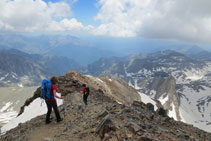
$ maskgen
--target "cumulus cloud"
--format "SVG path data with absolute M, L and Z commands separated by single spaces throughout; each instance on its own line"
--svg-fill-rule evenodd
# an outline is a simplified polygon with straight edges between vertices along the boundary
M 80 31 L 89 31 L 93 29 L 95 27 L 91 26 L 85 26 L 81 23 L 76 20 L 75 18 L 67 19 L 66 18 L 64 19 L 59 22 L 52 21 L 48 26 L 47 30 L 46 31 L 50 32 L 52 31 L 57 32 L 64 31 L 62 32 L 69 31 L 75 32 Z
M 98 5 L 100 9 L 98 14 L 96 15 L 95 20 L 99 20 L 103 23 L 94 30 L 94 34 L 99 35 L 104 35 L 124 37 L 129 37 L 140 36 L 150 38 L 171 39 L 188 41 L 195 42 L 211 42 L 209 38 L 211 37 L 211 1 L 209 0 L 146 0 L 99 0 Z
M 44 32 L 49 31 L 47 32 L 56 31 L 69 31 L 75 28 L 80 29 L 87 29 L 81 23 L 74 19 L 72 18 L 71 20 L 71 9 L 69 5 L 65 2 L 49 2 L 47 3 L 42 0 L 0 0 L 0 31 L 31 32 Z M 71 0 L 72 3 L 77 2 L 77 0 Z
M 95 27 L 90 25 L 86 26 L 75 18 L 72 17 L 71 6 L 79 0 L 66 0 L 55 2 L 46 2 L 43 0 L 0 0 L 0 31 L 25 32 L 72 32 L 70 33 L 87 32 L 96 35 L 104 35 L 116 37 L 134 37 L 139 36 L 148 38 L 181 40 L 185 41 L 206 43 L 210 43 L 211 31 L 211 0 L 98 0 L 97 7 L 98 5 L 99 10 L 94 19 L 102 24 Z

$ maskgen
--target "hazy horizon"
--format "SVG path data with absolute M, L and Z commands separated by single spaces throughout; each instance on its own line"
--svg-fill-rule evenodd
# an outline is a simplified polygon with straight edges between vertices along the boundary
M 98 41 L 103 43 L 109 41 L 120 46 L 121 42 L 131 44 L 135 44 L 137 40 L 141 40 L 145 42 L 161 42 L 164 44 L 169 42 L 173 42 L 177 44 L 186 44 L 195 45 L 207 50 L 210 50 L 211 41 L 210 40 L 211 32 L 210 28 L 211 10 L 210 12 L 211 3 L 209 0 L 197 1 L 185 1 L 179 0 L 175 1 L 167 0 L 166 1 L 160 0 L 142 0 L 144 1 L 136 0 L 91 0 L 87 1 L 81 0 L 2 0 L 0 3 L 0 33 L 3 34 L 9 33 L 14 34 L 23 34 L 28 36 L 35 35 L 69 35 L 77 37 L 85 41 L 93 41 L 90 43 L 94 43 Z

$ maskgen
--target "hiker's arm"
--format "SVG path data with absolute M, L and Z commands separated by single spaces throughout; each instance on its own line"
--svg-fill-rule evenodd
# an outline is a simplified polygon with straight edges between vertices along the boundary
M 56 90 L 53 90 L 53 93 L 56 98 L 63 99 L 63 96 L 60 96 L 60 97 L 56 95 Z

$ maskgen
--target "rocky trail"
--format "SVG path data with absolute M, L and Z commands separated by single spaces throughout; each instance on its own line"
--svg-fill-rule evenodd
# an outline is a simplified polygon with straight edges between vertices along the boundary
M 75 78 L 73 74 L 72 75 L 59 77 L 59 83 L 58 88 L 61 93 L 65 96 L 63 105 L 59 107 L 60 113 L 64 120 L 59 123 L 56 123 L 54 112 L 51 114 L 52 122 L 46 126 L 45 121 L 45 115 L 40 116 L 18 126 L 0 137 L 0 141 L 9 141 L 13 140 L 18 141 L 86 141 L 160 141 L 207 141 L 211 140 L 211 134 L 198 129 L 190 125 L 175 121 L 171 118 L 168 117 L 166 111 L 159 107 L 155 112 L 152 104 L 145 104 L 139 101 L 129 102 L 126 104 L 118 104 L 113 97 L 109 97 L 103 90 L 97 89 L 88 83 L 86 83 L 90 88 L 90 95 L 88 98 L 88 107 L 83 104 L 82 94 L 80 92 L 82 84 L 86 82 Z

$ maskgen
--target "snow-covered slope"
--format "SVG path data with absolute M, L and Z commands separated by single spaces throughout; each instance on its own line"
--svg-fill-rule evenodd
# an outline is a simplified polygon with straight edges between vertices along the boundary
M 31 102 L 29 106 L 25 107 L 24 112 L 19 116 L 15 118 L 14 118 L 8 123 L 1 128 L 1 132 L 3 135 L 6 131 L 10 131 L 9 130 L 18 126 L 18 124 L 23 123 L 30 120 L 31 119 L 36 117 L 40 115 L 46 114 L 47 110 L 47 107 L 45 103 L 41 98 L 39 98 L 35 99 L 32 103 Z M 63 100 L 59 99 L 57 99 L 57 104 L 58 106 L 62 104 L 63 104 Z M 60 95 L 58 92 L 57 95 Z
M 132 86 L 144 96 L 149 96 L 153 100 L 158 100 L 168 111 L 168 115 L 176 120 L 183 121 L 187 123 L 192 124 L 204 130 L 211 132 L 211 112 L 209 107 L 211 100 L 211 80 L 211 62 L 207 61 L 203 61 L 195 60 L 180 53 L 173 51 L 163 51 L 152 54 L 144 55 L 137 55 L 127 58 L 127 61 L 117 61 L 116 59 L 115 66 L 112 64 L 106 66 L 112 66 L 100 73 L 97 71 L 99 75 L 109 75 L 112 77 L 117 77 L 125 80 L 128 84 Z M 101 66 L 95 66 L 96 69 Z M 152 100 L 151 103 L 155 103 Z M 141 100 L 144 102 L 145 99 Z
M 199 92 L 192 90 L 194 89 L 189 88 L 186 86 L 182 87 L 184 88 L 183 92 L 185 95 L 180 97 L 180 105 L 179 110 L 180 112 L 181 120 L 187 123 L 192 124 L 197 127 L 198 127 L 206 131 L 211 132 L 211 110 L 210 112 L 211 106 L 211 102 L 210 104 L 211 98 L 211 88 L 203 86 L 204 90 L 200 90 Z
M 127 68 L 126 71 L 127 79 L 129 79 L 129 83 L 135 87 L 139 92 L 144 93 L 149 96 L 153 99 L 159 100 L 164 107 L 168 110 L 168 115 L 176 120 L 180 120 L 187 123 L 192 124 L 197 127 L 206 131 L 211 132 L 211 113 L 210 108 L 211 96 L 211 66 L 210 62 L 206 62 L 201 64 L 190 62 L 189 64 L 183 67 L 170 63 L 164 67 L 163 64 L 153 68 L 148 69 L 143 67 L 139 71 L 135 72 L 127 72 Z M 175 78 L 175 84 L 170 79 L 171 76 L 173 81 Z M 161 60 L 158 60 L 160 64 Z
M 0 126 L 1 126 L 7 123 L 12 119 L 15 118 L 20 110 L 20 107 L 24 104 L 25 100 L 33 95 L 33 93 L 37 87 L 26 87 L 19 83 L 20 84 L 14 84 L 14 86 L 8 87 L 0 87 L 0 92 L 1 96 L 0 101 Z
M 0 110 L 0 123 L 4 124 L 7 123 L 12 119 L 16 117 L 18 113 L 15 111 L 14 110 L 12 104 L 14 103 L 8 102 L 7 103 L 3 103 L 4 105 Z
M 141 97 L 141 99 L 145 104 L 150 103 L 154 105 L 154 110 L 156 111 L 158 109 L 157 104 L 152 98 L 149 98 L 151 97 L 147 95 L 139 92 L 139 93 Z

